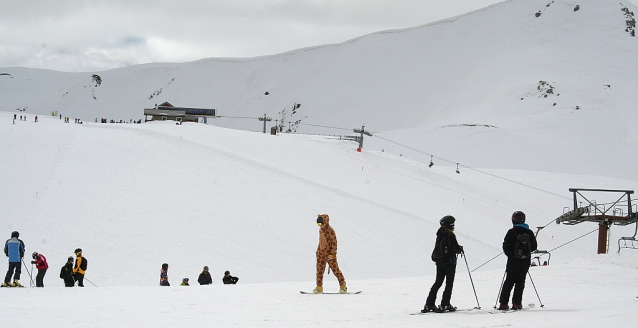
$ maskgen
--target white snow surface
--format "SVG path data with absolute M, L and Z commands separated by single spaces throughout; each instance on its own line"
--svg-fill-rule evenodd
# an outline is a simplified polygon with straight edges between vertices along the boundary
M 29 254 L 36 251 L 46 255 L 50 265 L 43 289 L 29 288 L 29 276 L 24 269 L 21 281 L 27 288 L 2 288 L 1 326 L 190 326 L 198 324 L 221 326 L 286 326 L 402 327 L 407 326 L 498 327 L 630 326 L 636 321 L 638 252 L 630 249 L 616 254 L 618 238 L 635 234 L 636 225 L 611 227 L 609 255 L 596 255 L 597 224 L 557 225 L 552 221 L 573 205 L 569 188 L 637 189 L 636 81 L 638 40 L 624 31 L 622 5 L 613 1 L 579 0 L 580 10 L 570 1 L 512 0 L 451 19 L 411 29 L 381 32 L 348 42 L 248 60 L 210 59 L 184 64 L 151 64 L 101 72 L 102 86 L 90 87 L 90 75 L 17 68 L 0 68 L 0 86 L 0 236 L 18 230 Z M 94 117 L 134 119 L 157 99 L 147 97 L 163 85 L 162 98 L 182 107 L 216 107 L 227 115 L 246 116 L 272 115 L 297 101 L 307 124 L 354 127 L 364 124 L 374 132 L 359 153 L 354 142 L 321 135 L 255 133 L 244 120 L 225 121 L 221 118 L 211 124 L 156 122 L 141 124 L 95 124 Z M 531 228 L 546 226 L 538 233 L 539 250 L 553 250 L 550 265 L 530 269 L 542 305 L 529 279 L 522 303 L 536 305 L 533 309 L 509 314 L 491 314 L 503 276 L 505 257 L 498 254 L 513 211 L 524 210 Z M 452 303 L 461 309 L 478 306 L 467 271 L 479 268 L 471 274 L 482 310 L 448 314 L 408 315 L 421 309 L 436 272 L 430 257 L 440 217 L 450 214 L 457 218 L 456 236 L 468 255 L 459 261 Z M 351 292 L 362 290 L 360 295 L 300 295 L 315 288 L 315 256 L 318 234 L 315 218 L 318 213 L 328 213 L 339 240 L 338 260 Z M 65 288 L 57 273 L 77 246 L 89 260 L 85 288 Z M 205 264 L 211 268 L 213 286 L 197 286 L 196 279 Z M 560 94 L 543 98 L 537 88 L 539 80 L 547 80 Z M 158 287 L 160 265 L 168 262 L 171 287 Z M 596 193 L 587 196 L 600 203 L 617 201 L 616 194 Z M 240 277 L 238 286 L 221 285 L 224 270 Z M 326 292 L 339 289 L 333 274 L 324 276 Z M 71 124 L 47 115 L 52 109 L 71 117 Z M 302 124 L 300 132 L 325 133 L 320 127 Z M 193 287 L 178 287 L 182 277 L 190 277 Z M 460 162 L 460 175 L 445 160 Z M 12 121 L 13 115 L 28 115 L 27 121 Z M 84 124 L 73 124 L 73 116 L 84 119 Z M 437 156 L 429 169 L 430 153 Z

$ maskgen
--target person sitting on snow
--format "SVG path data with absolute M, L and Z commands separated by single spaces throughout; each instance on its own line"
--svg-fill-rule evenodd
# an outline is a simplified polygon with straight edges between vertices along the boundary
M 231 276 L 229 271 L 225 271 L 225 274 L 222 280 L 224 284 L 236 284 L 238 281 L 239 279 L 240 278 Z
M 210 274 L 208 266 L 204 266 L 202 273 L 200 275 L 199 274 L 198 281 L 200 285 L 207 285 L 212 284 L 212 278 Z

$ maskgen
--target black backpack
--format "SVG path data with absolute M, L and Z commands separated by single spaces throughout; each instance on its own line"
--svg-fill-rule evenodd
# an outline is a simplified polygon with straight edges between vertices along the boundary
M 86 257 L 82 257 L 82 259 L 83 259 L 81 264 L 80 265 L 80 269 L 84 271 L 86 271 L 88 263 L 88 259 L 87 261 Z
M 447 235 L 445 233 L 441 238 L 439 243 L 435 245 L 434 249 L 431 256 L 432 261 L 437 262 L 442 262 L 450 257 L 450 255 L 453 251 L 451 244 Z
M 531 257 L 531 247 L 529 241 L 530 236 L 526 233 L 523 233 L 518 235 L 516 241 L 514 245 L 514 257 L 517 259 L 527 259 Z

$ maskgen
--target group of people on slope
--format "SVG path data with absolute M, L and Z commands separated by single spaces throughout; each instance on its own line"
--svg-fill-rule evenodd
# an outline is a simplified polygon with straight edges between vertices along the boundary
M 24 242 L 19 238 L 19 231 L 13 231 L 10 238 L 5 242 L 4 251 L 9 261 L 9 265 L 2 287 L 23 287 L 19 281 L 21 277 L 21 266 L 26 250 Z M 60 278 L 64 280 L 66 287 L 73 287 L 77 281 L 79 287 L 84 287 L 83 283 L 84 277 L 87 267 L 87 261 L 82 255 L 82 250 L 78 247 L 75 251 L 76 257 L 74 266 L 74 258 L 70 255 L 67 262 L 62 268 L 60 274 Z M 31 263 L 35 265 L 38 272 L 36 276 L 36 287 L 44 287 L 44 277 L 49 266 L 46 257 L 42 254 L 35 252 L 32 255 L 32 259 Z M 13 276 L 13 281 L 10 280 Z
M 198 278 L 198 283 L 201 285 L 209 285 L 213 283 L 212 277 L 209 271 L 209 266 L 204 266 L 203 270 L 200 274 Z M 160 273 L 160 286 L 170 286 L 168 279 L 168 269 L 169 265 L 165 262 L 162 266 Z M 230 271 L 225 271 L 222 281 L 225 284 L 236 284 L 240 278 L 231 276 Z M 190 286 L 189 282 L 189 278 L 183 278 L 180 286 Z
M 514 290 L 511 300 L 511 309 L 518 310 L 523 308 L 522 299 L 525 282 L 531 262 L 531 252 L 537 250 L 537 242 L 534 234 L 525 222 L 526 216 L 522 211 L 515 211 L 511 218 L 513 226 L 506 234 L 502 246 L 503 252 L 507 256 L 506 273 L 499 297 L 499 310 L 508 310 L 511 291 Z M 441 219 L 433 252 L 431 257 L 436 264 L 436 277 L 426 300 L 422 313 L 431 312 L 444 312 L 457 310 L 450 304 L 458 255 L 464 256 L 463 247 L 458 244 L 454 231 L 455 220 L 453 216 L 448 215 Z M 437 293 L 445 280 L 446 285 L 442 295 L 441 303 L 437 307 L 436 302 Z

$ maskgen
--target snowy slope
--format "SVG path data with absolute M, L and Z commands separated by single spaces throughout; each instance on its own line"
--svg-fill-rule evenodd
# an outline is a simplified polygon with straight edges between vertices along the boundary
M 611 1 L 581 1 L 578 12 L 569 1 L 509 1 L 458 17 L 412 29 L 377 33 L 338 45 L 323 46 L 255 59 L 208 59 L 186 64 L 148 64 L 98 73 L 103 83 L 96 87 L 89 73 L 67 73 L 19 68 L 0 68 L 0 105 L 0 235 L 19 230 L 30 255 L 34 250 L 46 255 L 51 266 L 43 289 L 1 289 L 0 293 L 11 293 L 12 302 L 0 307 L 3 323 L 21 326 L 62 326 L 70 323 L 94 326 L 189 326 L 195 324 L 251 326 L 422 326 L 427 323 L 439 326 L 618 326 L 635 321 L 636 254 L 629 249 L 615 255 L 617 239 L 635 234 L 635 226 L 611 228 L 610 255 L 596 256 L 596 224 L 556 225 L 552 221 L 573 205 L 568 187 L 635 190 L 638 176 L 632 164 L 636 162 L 635 71 L 636 40 L 623 30 L 624 18 L 621 5 Z M 214 107 L 229 116 L 272 115 L 298 101 L 303 123 L 350 128 L 364 125 L 376 134 L 365 139 L 364 152 L 356 152 L 356 143 L 328 136 L 296 134 L 269 135 L 247 131 L 261 129 L 260 121 L 221 118 L 209 125 L 160 122 L 141 124 L 93 124 L 95 116 L 120 119 L 139 118 L 143 107 L 167 100 L 179 106 Z M 457 237 L 465 249 L 470 270 L 487 263 L 472 274 L 483 311 L 428 317 L 407 315 L 421 308 L 435 270 L 429 257 L 440 217 L 449 214 L 457 218 Z M 532 274 L 545 307 L 541 309 L 529 282 L 523 302 L 538 305 L 527 313 L 488 315 L 502 278 L 505 258 L 498 256 L 512 211 L 525 210 L 531 228 L 546 226 L 538 235 L 539 249 L 552 250 L 551 266 L 533 269 Z M 365 290 L 360 296 L 298 295 L 296 291 L 313 289 L 317 238 L 316 214 L 328 213 L 339 238 L 339 262 L 351 290 Z M 63 289 L 56 272 L 76 247 L 82 247 L 89 262 L 87 289 Z M 204 265 L 211 267 L 213 287 L 156 288 L 162 262 L 170 263 L 169 279 L 175 286 L 183 276 L 195 280 Z M 453 304 L 465 308 L 476 305 L 464 261 L 459 264 Z M 84 119 L 86 124 L 73 124 L 45 115 L 52 110 Z M 239 286 L 219 285 L 224 269 L 241 278 Z M 339 134 L 349 131 L 301 125 L 300 131 Z M 537 88 L 541 79 L 552 85 L 556 92 L 545 99 Z M 600 203 L 615 201 L 615 195 L 592 195 Z M 338 288 L 331 274 L 324 283 L 327 289 Z M 13 114 L 28 115 L 28 120 L 12 122 Z M 429 154 L 436 154 L 434 167 L 428 168 Z M 455 173 L 455 162 L 460 162 L 460 174 Z M 26 271 L 21 281 L 28 286 Z
M 516 169 L 638 178 L 630 163 L 634 162 L 638 136 L 632 123 L 638 119 L 633 109 L 638 102 L 635 77 L 638 40 L 627 32 L 626 14 L 620 9 L 636 10 L 632 4 L 606 0 L 578 1 L 579 11 L 573 1 L 511 0 L 460 16 L 410 29 L 380 32 L 335 45 L 324 45 L 276 55 L 247 59 L 213 58 L 182 64 L 161 63 L 135 66 L 101 72 L 67 73 L 21 68 L 2 68 L 0 79 L 0 110 L 10 111 L 27 107 L 29 113 L 49 114 L 52 110 L 88 121 L 103 117 L 128 120 L 142 118 L 143 108 L 167 101 L 179 106 L 215 108 L 223 117 L 214 121 L 215 125 L 257 131 L 263 126 L 255 118 L 266 114 L 273 119 L 302 122 L 297 131 L 327 134 L 346 134 L 362 125 L 388 139 L 471 167 Z M 381 139 L 373 139 L 365 146 L 427 162 L 429 157 Z M 103 82 L 98 86 L 90 81 L 93 73 L 99 74 Z M 295 102 L 302 105 L 292 117 L 289 110 Z M 630 156 L 628 160 L 617 159 L 620 153 Z M 289 115 L 279 114 L 287 107 Z M 549 134 L 552 138 L 537 138 Z
M 356 143 L 326 137 L 282 134 L 276 136 L 193 123 L 179 126 L 166 122 L 139 124 L 66 124 L 61 120 L 44 116 L 38 123 L 19 121 L 0 128 L 1 207 L 0 224 L 6 232 L 20 230 L 30 253 L 36 250 L 48 255 L 52 264 L 60 263 L 77 247 L 83 248 L 92 265 L 87 277 L 102 286 L 157 285 L 157 266 L 167 261 L 178 276 L 193 276 L 207 264 L 215 274 L 231 269 L 246 283 L 304 281 L 313 276 L 317 231 L 314 221 L 318 213 L 328 213 L 339 236 L 339 255 L 347 279 L 365 279 L 419 276 L 429 264 L 429 252 L 440 217 L 450 213 L 458 218 L 458 235 L 467 249 L 473 268 L 499 254 L 503 234 L 510 226 L 509 217 L 514 210 L 525 210 L 532 227 L 549 225 L 538 237 L 543 249 L 550 250 L 597 228 L 593 225 L 565 226 L 552 223 L 571 203 L 568 187 L 635 189 L 635 182 L 604 177 L 501 170 L 491 174 L 528 184 L 537 190 L 470 169 L 457 174 L 448 167 L 426 165 L 383 152 L 355 152 Z M 562 262 L 596 251 L 596 234 L 592 234 L 554 253 L 551 261 Z M 612 229 L 612 241 L 632 233 L 633 226 Z M 607 195 L 596 195 L 598 202 L 614 200 Z M 0 112 L 1 121 L 8 121 L 10 113 Z M 496 260 L 485 268 L 501 267 Z M 55 274 L 46 279 L 58 283 Z

